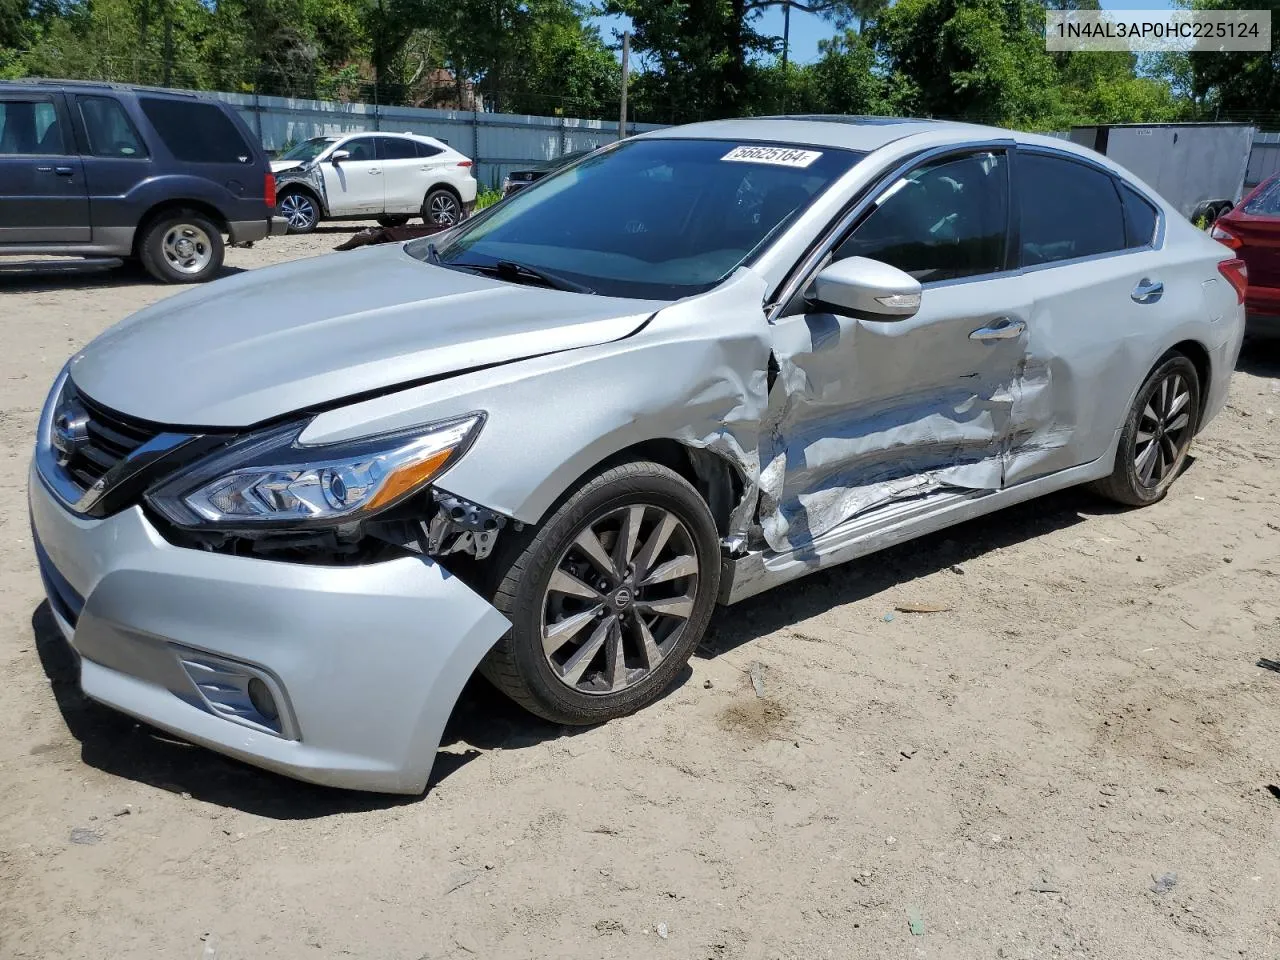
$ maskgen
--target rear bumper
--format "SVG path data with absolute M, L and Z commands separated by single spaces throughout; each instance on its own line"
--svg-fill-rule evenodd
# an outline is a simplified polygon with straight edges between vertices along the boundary
M 411 558 L 353 567 L 318 567 L 222 555 L 174 547 L 163 539 L 138 507 L 99 521 L 73 514 L 54 497 L 33 465 L 29 478 L 29 502 L 37 556 L 55 619 L 81 661 L 81 688 L 92 698 L 208 748 L 296 778 L 338 787 L 397 793 L 419 793 L 425 788 L 443 729 L 462 688 L 486 652 L 509 627 L 500 613 L 431 560 Z M 271 692 L 276 718 L 257 709 L 250 685 L 255 678 Z
M 287 222 L 284 218 L 272 216 L 268 218 L 245 221 L 232 221 L 228 223 L 228 233 L 232 244 L 241 244 L 254 242 L 270 236 L 280 236 L 285 234 L 287 230 Z

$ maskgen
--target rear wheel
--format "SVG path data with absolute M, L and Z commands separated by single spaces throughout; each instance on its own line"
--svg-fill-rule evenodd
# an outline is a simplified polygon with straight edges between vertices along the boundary
M 668 468 L 647 461 L 611 468 L 576 490 L 541 528 L 508 545 L 493 603 L 513 624 L 510 633 L 489 653 L 480 670 L 501 690 L 534 714 L 555 722 L 580 725 L 601 722 L 637 711 L 659 698 L 689 658 L 709 623 L 719 584 L 719 544 L 715 524 L 703 499 L 686 480 Z
M 459 222 L 462 217 L 462 205 L 456 194 L 448 188 L 438 187 L 430 191 L 425 198 L 421 212 L 424 223 L 430 226 L 451 226 Z
M 1196 368 L 1186 356 L 1174 353 L 1166 356 L 1143 384 L 1122 430 L 1113 474 L 1095 484 L 1095 489 L 1106 497 L 1131 506 L 1146 506 L 1163 498 L 1182 468 L 1198 424 L 1201 386 Z
M 138 245 L 139 259 L 149 274 L 163 283 L 190 283 L 205 282 L 215 277 L 223 265 L 224 247 L 220 229 L 204 215 L 190 210 L 177 210 L 160 216 L 147 227 Z
M 278 203 L 278 212 L 287 222 L 287 232 L 291 234 L 310 234 L 316 227 L 320 218 L 318 203 L 307 192 L 299 190 L 287 190 L 281 193 Z

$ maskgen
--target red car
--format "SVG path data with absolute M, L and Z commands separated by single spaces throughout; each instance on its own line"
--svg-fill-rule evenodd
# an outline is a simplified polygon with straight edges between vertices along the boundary
M 1216 221 L 1211 235 L 1237 252 L 1247 265 L 1248 278 L 1246 298 L 1250 332 L 1280 333 L 1280 175 L 1276 175 L 1260 184 L 1235 207 Z

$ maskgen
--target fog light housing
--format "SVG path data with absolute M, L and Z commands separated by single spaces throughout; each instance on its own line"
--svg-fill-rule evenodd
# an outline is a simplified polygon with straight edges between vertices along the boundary
M 254 677 L 249 680 L 247 687 L 248 696 L 254 708 L 265 718 L 270 721 L 275 721 L 278 717 L 278 710 L 271 692 L 266 683 L 258 677 Z

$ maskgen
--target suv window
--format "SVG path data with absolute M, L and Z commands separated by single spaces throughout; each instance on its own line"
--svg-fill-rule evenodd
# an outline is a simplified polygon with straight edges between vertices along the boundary
M 1066 159 L 1030 153 L 1020 153 L 1018 159 L 1020 209 L 1021 264 L 1037 265 L 1122 250 L 1126 248 L 1124 215 L 1114 181 L 1110 175 L 1085 164 Z
M 1123 206 L 1125 228 L 1126 248 L 1131 249 L 1149 246 L 1154 243 L 1158 216 L 1156 209 L 1144 198 L 1133 189 L 1122 183 L 1120 187 Z
M 895 266 L 923 282 L 946 280 L 997 272 L 1004 269 L 1008 220 L 1008 160 L 1002 152 L 984 152 L 957 158 L 951 158 L 917 168 L 892 186 L 867 218 L 863 220 L 837 250 L 835 260 L 859 255 Z
M 0 100 L 0 155 L 63 155 L 66 151 L 54 104 L 46 100 Z
M 436 156 L 442 153 L 443 149 L 418 141 L 413 142 L 416 154 L 419 158 L 428 158 Z
M 349 162 L 357 162 L 372 161 L 376 159 L 374 138 L 368 137 L 361 137 L 348 140 L 337 148 L 349 152 Z
M 417 156 L 413 141 L 405 139 L 389 137 L 380 137 L 376 139 L 378 155 L 379 160 L 389 160 L 412 159 Z
M 254 151 L 248 146 L 234 123 L 219 106 L 205 102 L 154 97 L 140 97 L 142 110 L 173 157 L 179 161 L 202 163 L 246 163 L 254 158 Z
M 87 136 L 89 153 L 99 157 L 146 157 L 147 151 L 122 105 L 116 99 L 105 97 L 78 97 L 77 101 Z

